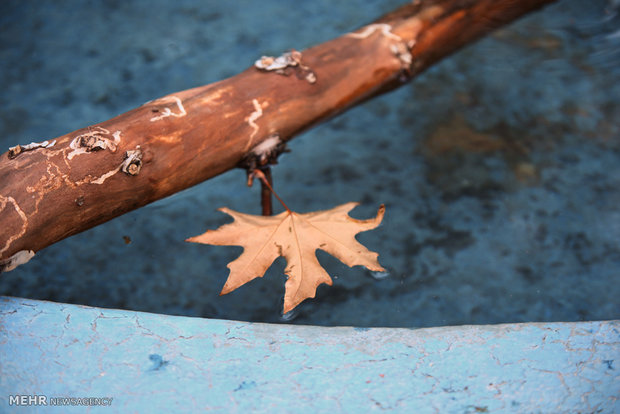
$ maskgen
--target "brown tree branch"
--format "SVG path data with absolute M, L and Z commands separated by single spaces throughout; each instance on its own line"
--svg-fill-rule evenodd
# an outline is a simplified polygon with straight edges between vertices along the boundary
M 142 206 L 204 181 L 233 168 L 252 153 L 259 158 L 266 156 L 299 133 L 371 97 L 398 87 L 440 59 L 489 32 L 555 0 L 417 0 L 356 31 L 300 52 L 293 51 L 278 58 L 264 58 L 236 76 L 208 85 L 179 92 L 157 99 L 107 121 L 44 142 L 14 147 L 0 157 L 0 270 L 8 270 L 26 261 L 36 252 L 51 244 Z

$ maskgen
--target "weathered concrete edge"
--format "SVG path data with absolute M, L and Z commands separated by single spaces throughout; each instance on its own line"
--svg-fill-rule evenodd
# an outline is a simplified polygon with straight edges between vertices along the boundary
M 94 407 L 93 412 L 193 412 L 207 408 L 230 412 L 243 411 L 266 412 L 285 407 L 311 411 L 350 412 L 380 408 L 391 408 L 418 412 L 495 412 L 499 410 L 525 412 L 620 412 L 620 320 L 567 323 L 529 323 L 482 326 L 463 326 L 417 329 L 296 326 L 263 324 L 162 315 L 82 306 L 0 296 L 0 412 L 24 412 L 23 407 L 9 406 L 9 395 L 42 395 L 48 397 L 113 397 L 111 407 Z M 58 407 L 58 411 L 68 412 L 67 407 Z M 80 413 L 84 407 L 71 407 Z

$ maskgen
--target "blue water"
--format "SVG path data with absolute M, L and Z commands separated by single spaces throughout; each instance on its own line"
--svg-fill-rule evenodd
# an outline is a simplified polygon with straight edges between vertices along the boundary
M 321 251 L 318 258 L 334 278 L 334 287 L 320 286 L 316 299 L 305 301 L 289 323 L 368 326 L 427 326 L 532 321 L 572 321 L 620 318 L 620 16 L 612 1 L 564 0 L 501 30 L 445 60 L 394 93 L 372 100 L 294 139 L 273 171 L 276 189 L 291 208 L 302 211 L 327 209 L 347 201 L 362 201 L 352 215 L 367 219 L 384 202 L 388 208 L 382 227 L 357 238 L 380 255 L 379 260 L 389 271 L 389 277 L 377 278 L 361 267 L 350 269 Z M 0 148 L 52 138 L 110 118 L 159 96 L 233 76 L 264 54 L 276 55 L 291 48 L 302 49 L 359 27 L 399 5 L 399 1 L 293 2 L 275 1 L 105 1 L 4 1 L 0 5 Z M 47 248 L 26 265 L 0 276 L 0 294 L 98 306 L 204 317 L 273 322 L 281 321 L 284 261 L 278 260 L 265 276 L 228 295 L 217 296 L 229 272 L 225 265 L 239 254 L 241 249 L 188 244 L 182 240 L 228 221 L 216 208 L 222 206 L 249 213 L 260 213 L 258 188 L 246 188 L 244 170 L 233 171 Z

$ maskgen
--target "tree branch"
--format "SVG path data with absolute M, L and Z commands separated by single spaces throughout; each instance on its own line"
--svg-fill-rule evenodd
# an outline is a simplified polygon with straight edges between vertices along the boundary
M 279 57 L 264 57 L 236 76 L 208 85 L 165 96 L 109 120 L 47 141 L 14 147 L 0 157 L 0 271 L 9 270 L 30 259 L 34 253 L 51 244 L 142 206 L 204 181 L 233 168 L 253 153 L 258 158 L 265 156 L 301 132 L 367 99 L 402 85 L 440 59 L 489 32 L 555 0 L 417 0 L 356 31 L 300 52 L 292 51 Z

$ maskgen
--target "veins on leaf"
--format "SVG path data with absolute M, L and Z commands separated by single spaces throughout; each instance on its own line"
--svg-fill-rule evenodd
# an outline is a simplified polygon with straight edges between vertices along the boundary
M 362 265 L 372 271 L 386 271 L 377 261 L 378 254 L 369 250 L 354 238 L 357 233 L 373 229 L 381 223 L 385 209 L 382 204 L 375 217 L 365 220 L 352 219 L 348 214 L 358 203 L 347 203 L 328 210 L 305 213 L 296 213 L 289 209 L 275 216 L 265 217 L 236 212 L 227 208 L 220 208 L 221 211 L 233 217 L 234 221 L 215 230 L 208 230 L 203 234 L 189 238 L 185 241 L 215 245 L 235 245 L 244 247 L 242 255 L 228 264 L 230 273 L 220 295 L 226 294 L 258 277 L 262 277 L 275 259 L 282 256 L 287 260 L 284 304 L 283 313 L 289 312 L 307 298 L 315 297 L 317 287 L 321 284 L 332 285 L 333 280 L 317 260 L 316 251 L 319 247 L 349 266 Z M 253 175 L 259 179 L 266 181 L 262 172 L 258 171 Z

